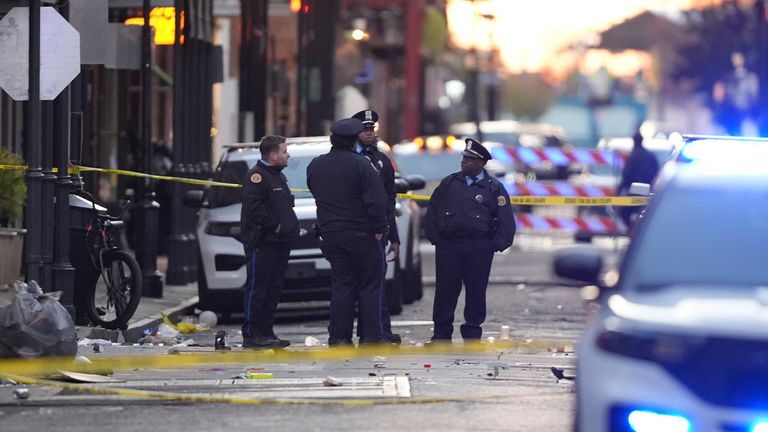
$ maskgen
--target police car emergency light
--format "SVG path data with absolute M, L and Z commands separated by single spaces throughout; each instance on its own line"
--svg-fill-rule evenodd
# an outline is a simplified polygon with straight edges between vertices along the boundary
M 765 158 L 768 154 L 768 139 L 760 138 L 726 137 L 683 135 L 682 142 L 673 161 L 688 163 L 702 161 L 724 163 L 736 163 L 746 165 L 753 163 L 764 163 Z

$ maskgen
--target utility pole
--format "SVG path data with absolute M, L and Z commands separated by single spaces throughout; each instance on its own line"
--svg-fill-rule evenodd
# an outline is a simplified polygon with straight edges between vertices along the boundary
M 142 296 L 159 298 L 163 297 L 163 289 L 162 276 L 157 270 L 156 265 L 158 250 L 159 218 L 159 205 L 155 200 L 154 181 L 148 178 L 144 178 L 137 182 L 138 186 L 137 196 L 138 200 L 135 213 L 136 219 L 136 257 L 142 271 L 143 279 L 143 285 Z M 150 0 L 143 0 L 143 10 L 144 24 L 142 30 L 142 60 L 141 79 L 142 105 L 141 114 L 142 118 L 141 125 L 143 152 L 142 165 L 143 171 L 147 173 L 151 172 L 152 153 L 151 132 L 151 81 L 152 77 L 151 62 L 151 54 L 152 46 L 150 22 Z
M 27 280 L 33 280 L 40 281 L 43 270 L 42 231 L 42 204 L 41 200 L 43 177 L 41 165 L 41 110 L 40 87 L 40 0 L 30 0 L 29 5 L 29 99 L 27 103 L 26 148 L 26 158 L 28 167 L 26 172 L 27 192 L 26 225 L 28 229 L 26 237 L 26 254 L 25 259 Z
M 69 85 L 57 97 L 53 103 L 54 143 L 54 164 L 57 169 L 55 181 L 55 198 L 54 213 L 56 222 L 54 228 L 54 258 L 52 268 L 52 285 L 51 290 L 63 292 L 61 302 L 73 318 L 75 318 L 74 289 L 75 268 L 71 265 L 69 252 L 70 242 L 70 231 L 69 194 L 72 186 L 72 182 L 68 171 L 69 167 L 71 128 L 71 91 Z M 69 20 L 69 6 L 65 5 L 59 11 L 65 19 Z

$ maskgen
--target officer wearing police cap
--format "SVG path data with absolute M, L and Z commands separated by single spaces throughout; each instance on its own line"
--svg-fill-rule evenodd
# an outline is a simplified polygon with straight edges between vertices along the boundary
M 380 242 L 387 231 L 387 197 L 376 170 L 369 160 L 354 153 L 354 146 L 364 125 L 358 120 L 350 118 L 337 121 L 331 127 L 331 149 L 327 154 L 316 157 L 307 168 L 307 183 L 316 201 L 318 230 L 321 240 L 321 251 L 331 264 L 332 286 L 329 326 L 329 345 L 339 345 L 352 344 L 353 328 L 356 306 L 360 312 L 358 326 L 362 326 L 365 337 L 360 343 L 377 343 L 383 341 L 383 331 L 380 318 L 382 289 L 381 281 L 385 260 Z
M 481 143 L 467 137 L 465 150 L 462 154 L 461 170 L 444 178 L 431 197 L 426 216 L 426 236 L 436 247 L 436 286 L 433 310 L 434 331 L 432 342 L 452 340 L 454 314 L 463 281 L 466 290 L 464 314 L 465 322 L 459 329 L 464 340 L 476 340 L 482 337 L 482 325 L 486 316 L 486 291 L 494 252 L 500 252 L 512 245 L 516 229 L 514 215 L 509 202 L 509 197 L 503 185 L 484 170 L 484 165 L 493 157 Z
M 387 236 L 382 241 L 382 247 L 386 249 L 386 243 L 390 242 L 389 253 L 395 261 L 399 252 L 400 241 L 397 229 L 395 212 L 396 204 L 395 174 L 393 164 L 387 155 L 378 149 L 377 145 L 378 137 L 375 131 L 375 127 L 379 117 L 374 110 L 363 110 L 352 116 L 362 122 L 364 129 L 359 135 L 355 150 L 359 154 L 371 161 L 383 184 L 388 198 L 387 207 L 387 218 L 389 229 Z M 390 315 L 387 306 L 387 300 L 392 294 L 387 291 L 387 286 L 383 277 L 381 282 L 386 294 L 382 298 L 382 322 L 385 338 L 394 343 L 401 343 L 401 337 L 397 334 L 392 332 Z M 362 335 L 362 329 L 358 327 L 358 335 Z

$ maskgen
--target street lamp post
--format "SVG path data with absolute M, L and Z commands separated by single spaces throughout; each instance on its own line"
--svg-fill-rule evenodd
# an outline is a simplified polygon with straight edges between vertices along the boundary
M 154 181 L 148 178 L 139 180 L 137 191 L 138 200 L 136 212 L 136 256 L 141 268 L 143 277 L 142 296 L 161 298 L 163 293 L 162 275 L 157 271 L 156 264 L 158 251 L 159 215 L 159 205 L 155 200 Z M 141 82 L 142 120 L 141 125 L 143 152 L 142 165 L 145 172 L 151 172 L 152 151 L 151 136 L 151 53 L 150 0 L 143 0 L 143 12 L 144 22 L 142 34 L 142 59 Z

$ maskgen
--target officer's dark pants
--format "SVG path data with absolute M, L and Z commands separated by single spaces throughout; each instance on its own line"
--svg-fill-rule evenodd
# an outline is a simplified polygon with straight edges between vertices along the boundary
M 261 243 L 256 250 L 246 252 L 246 266 L 247 274 L 244 297 L 244 303 L 245 321 L 242 327 L 243 337 L 263 336 L 268 337 L 273 335 L 274 315 L 283 285 L 284 277 L 289 257 L 291 246 L 290 242 Z
M 486 292 L 493 256 L 490 240 L 486 238 L 468 238 L 466 239 L 444 240 L 436 248 L 436 287 L 433 311 L 434 331 L 433 339 L 452 339 L 454 314 L 463 282 L 466 290 L 465 295 L 464 323 L 460 328 L 463 339 L 479 339 L 482 334 L 481 325 L 486 317 Z
M 341 232 L 326 233 L 322 234 L 321 249 L 331 265 L 332 275 L 332 283 L 329 328 L 329 345 L 352 343 L 353 328 L 356 302 L 360 313 L 358 324 L 365 336 L 364 342 L 381 342 L 383 331 L 381 319 L 383 297 L 382 282 L 385 258 L 380 244 L 371 233 L 366 233 L 345 231 Z
M 381 284 L 383 292 L 382 299 L 381 312 L 383 335 L 386 337 L 392 335 L 391 324 L 391 318 L 388 309 L 388 299 L 391 294 L 390 292 L 391 288 L 386 285 L 386 273 L 388 264 L 386 260 L 386 247 L 388 240 L 384 237 L 381 242 L 382 253 L 385 258 L 383 264 L 383 270 L 381 276 Z M 357 336 L 364 340 L 365 338 L 363 328 L 358 324 L 357 331 Z M 360 318 L 358 313 L 358 322 L 360 322 Z M 397 263 L 393 263 L 394 266 Z

